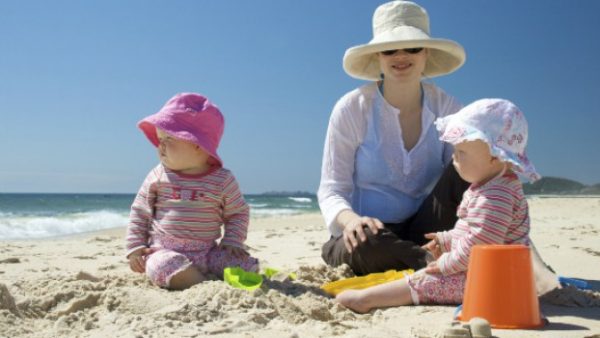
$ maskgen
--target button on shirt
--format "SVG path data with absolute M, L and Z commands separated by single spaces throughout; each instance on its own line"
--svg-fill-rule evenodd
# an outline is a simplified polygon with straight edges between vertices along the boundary
M 432 84 L 423 84 L 422 132 L 417 143 L 410 151 L 405 150 L 399 119 L 400 111 L 389 104 L 380 93 L 376 83 L 371 83 L 346 94 L 336 103 L 330 119 L 324 148 L 321 178 L 318 194 L 319 204 L 329 230 L 333 236 L 338 237 L 342 232 L 336 221 L 337 214 L 346 209 L 350 209 L 362 216 L 376 217 L 385 223 L 398 223 L 404 221 L 415 213 L 425 198 L 432 190 L 444 169 L 451 159 L 452 147 L 440 141 L 438 133 L 433 123 L 436 118 L 457 112 L 462 107 L 458 101 Z

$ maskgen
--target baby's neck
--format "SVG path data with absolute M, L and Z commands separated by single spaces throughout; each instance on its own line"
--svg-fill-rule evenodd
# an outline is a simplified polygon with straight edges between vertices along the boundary
M 213 168 L 210 164 L 206 163 L 204 165 L 200 166 L 183 169 L 179 170 L 175 170 L 171 169 L 173 171 L 179 174 L 188 175 L 199 175 L 204 174 L 211 170 Z
M 491 171 L 487 177 L 480 182 L 476 183 L 476 186 L 481 186 L 494 179 L 502 176 L 511 169 L 508 163 L 504 162 L 500 162 L 498 167 Z

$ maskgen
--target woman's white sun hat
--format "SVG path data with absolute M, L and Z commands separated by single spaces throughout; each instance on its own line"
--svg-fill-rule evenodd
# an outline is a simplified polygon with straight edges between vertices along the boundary
M 428 13 L 421 6 L 409 1 L 392 1 L 379 6 L 375 11 L 373 17 L 373 39 L 367 44 L 356 46 L 348 49 L 344 56 L 343 65 L 344 69 L 350 76 L 361 79 L 375 81 L 380 79 L 381 70 L 378 59 L 377 53 L 382 51 L 399 49 L 424 47 L 430 50 L 423 76 L 434 77 L 450 73 L 462 66 L 466 58 L 465 51 L 461 45 L 451 40 L 432 38 L 430 34 Z

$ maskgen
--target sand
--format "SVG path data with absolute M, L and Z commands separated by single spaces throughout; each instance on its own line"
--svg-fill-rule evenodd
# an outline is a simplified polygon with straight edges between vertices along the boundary
M 332 337 L 440 337 L 443 330 L 452 324 L 455 306 L 411 306 L 376 310 L 362 316 L 343 308 L 318 288 L 325 282 L 351 276 L 347 268 L 328 268 L 323 265 L 320 256 L 320 246 L 329 238 L 321 217 L 318 213 L 278 218 L 253 218 L 247 243 L 253 255 L 263 260 L 265 265 L 297 273 L 298 280 L 268 280 L 260 289 L 250 292 L 233 288 L 218 280 L 205 282 L 184 291 L 168 291 L 155 287 L 142 275 L 131 272 L 123 255 L 124 228 L 54 239 L 23 241 L 0 241 L 0 337 Z M 539 304 L 551 323 L 538 330 L 492 330 L 495 337 L 600 337 L 600 198 L 548 198 L 534 197 L 530 201 L 533 228 L 531 236 L 543 259 L 560 275 L 587 280 L 594 290 L 586 292 L 575 289 L 563 289 L 545 296 Z

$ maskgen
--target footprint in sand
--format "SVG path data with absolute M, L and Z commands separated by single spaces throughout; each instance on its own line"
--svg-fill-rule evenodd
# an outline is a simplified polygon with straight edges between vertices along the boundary
M 21 262 L 19 258 L 13 257 L 9 258 L 8 258 L 1 260 L 0 259 L 0 264 L 14 264 L 19 263 Z
M 575 247 L 574 248 L 574 249 L 578 249 L 583 251 L 593 256 L 600 256 L 600 251 L 596 251 L 589 248 Z
M 97 242 L 110 242 L 117 238 L 111 237 L 95 237 L 89 240 L 88 239 L 88 243 Z
M 94 260 L 97 258 L 93 256 L 74 256 L 73 258 L 77 259 L 86 260 Z
M 91 274 L 84 271 L 80 271 L 76 276 L 76 279 L 79 280 L 85 280 L 93 282 L 99 282 L 101 279 Z

